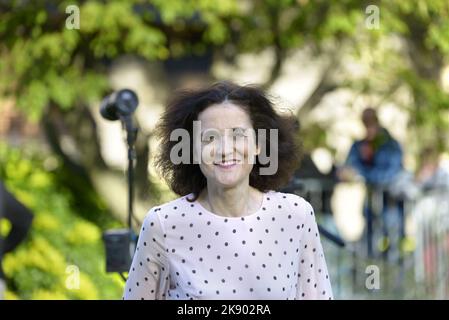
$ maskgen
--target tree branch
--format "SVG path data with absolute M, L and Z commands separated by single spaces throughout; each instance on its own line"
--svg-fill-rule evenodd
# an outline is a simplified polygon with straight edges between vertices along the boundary
M 285 49 L 282 45 L 281 40 L 281 33 L 279 29 L 279 7 L 275 6 L 269 6 L 269 10 L 268 15 L 270 18 L 270 24 L 272 32 L 273 37 L 273 41 L 275 56 L 275 60 L 271 70 L 269 79 L 263 84 L 263 88 L 267 89 L 277 80 L 281 73 L 286 53 Z
M 337 67 L 337 56 L 339 55 L 334 55 L 333 57 L 324 71 L 318 84 L 312 93 L 299 109 L 297 113 L 297 117 L 300 118 L 304 116 L 320 103 L 326 94 L 340 87 L 332 80 L 332 74 Z

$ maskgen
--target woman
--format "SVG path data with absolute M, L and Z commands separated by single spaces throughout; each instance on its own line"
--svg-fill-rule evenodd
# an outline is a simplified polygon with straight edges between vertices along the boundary
M 181 92 L 170 103 L 158 127 L 161 149 L 156 166 L 173 191 L 182 197 L 151 209 L 144 220 L 124 293 L 124 299 L 332 299 L 332 291 L 312 206 L 299 196 L 274 191 L 287 183 L 299 161 L 298 149 L 294 142 L 292 119 L 277 115 L 270 101 L 259 89 L 222 82 L 205 89 Z M 184 162 L 177 159 L 179 142 L 173 138 L 173 132 L 182 129 L 190 136 L 187 144 L 192 152 L 183 150 Z M 194 154 L 200 154 L 196 161 Z M 258 133 L 272 129 L 264 134 Z

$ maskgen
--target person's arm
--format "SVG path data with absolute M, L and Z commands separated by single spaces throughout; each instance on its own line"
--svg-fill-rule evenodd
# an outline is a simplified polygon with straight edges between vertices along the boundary
M 326 263 L 313 208 L 308 202 L 304 201 L 304 207 L 305 213 L 304 226 L 301 230 L 303 234 L 300 243 L 300 252 L 298 276 L 298 284 L 296 294 L 296 299 L 319 300 L 326 300 L 333 299 L 333 295 L 330 280 Z
M 123 299 L 128 300 L 161 300 L 166 298 L 166 294 L 169 284 L 169 265 L 167 260 L 165 248 L 163 227 L 157 213 L 153 207 L 149 212 L 145 218 L 143 223 L 130 270 L 123 295 Z
M 365 177 L 366 171 L 366 167 L 363 163 L 358 149 L 359 143 L 355 142 L 351 147 L 346 160 L 345 162 L 345 166 L 353 169 L 357 171 L 358 174 L 364 177 Z

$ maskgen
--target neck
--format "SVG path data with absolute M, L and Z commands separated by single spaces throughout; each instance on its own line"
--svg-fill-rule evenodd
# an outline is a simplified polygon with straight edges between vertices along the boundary
M 210 211 L 221 216 L 238 217 L 248 215 L 258 210 L 260 205 L 260 198 L 256 195 L 253 194 L 258 192 L 253 190 L 253 188 L 248 185 L 243 184 L 234 188 L 227 189 L 221 188 L 208 184 L 206 189 L 202 193 L 199 198 L 206 208 Z

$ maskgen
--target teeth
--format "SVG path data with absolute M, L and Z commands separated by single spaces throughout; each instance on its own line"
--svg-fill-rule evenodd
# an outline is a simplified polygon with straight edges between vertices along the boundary
M 236 163 L 236 161 L 229 161 L 231 162 L 226 162 L 218 163 L 218 165 L 226 165 L 224 166 L 228 165 L 231 165 Z

